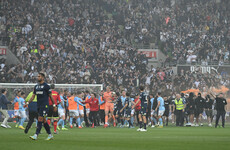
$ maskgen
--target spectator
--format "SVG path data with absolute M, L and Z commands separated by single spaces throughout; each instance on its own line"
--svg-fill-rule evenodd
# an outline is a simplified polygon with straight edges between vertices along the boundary
M 7 104 L 13 104 L 9 101 L 8 101 L 6 97 L 7 91 L 6 89 L 2 89 L 2 94 L 0 98 L 0 111 L 5 118 L 1 125 L 1 127 L 6 128 L 11 128 L 11 126 L 9 126 L 7 120 L 8 122 L 9 117 L 8 110 L 7 112 L 8 107 L 7 109 Z

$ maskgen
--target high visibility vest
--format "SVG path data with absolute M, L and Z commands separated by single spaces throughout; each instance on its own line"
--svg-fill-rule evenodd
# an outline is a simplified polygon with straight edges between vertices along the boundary
M 179 101 L 176 99 L 175 100 L 176 110 L 183 110 L 184 108 L 183 99 L 181 97 Z
M 38 53 L 38 49 L 33 49 L 32 48 L 31 53 Z

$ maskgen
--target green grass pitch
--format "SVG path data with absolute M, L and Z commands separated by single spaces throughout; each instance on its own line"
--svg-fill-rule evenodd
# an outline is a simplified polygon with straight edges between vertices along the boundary
M 28 137 L 34 134 L 36 128 L 31 128 L 28 134 L 24 134 L 23 130 L 18 129 L 12 126 L 12 129 L 8 129 L 0 128 L 0 149 L 3 150 L 140 150 L 144 149 L 153 150 L 195 150 L 230 150 L 230 127 L 228 124 L 225 128 L 212 128 L 204 126 L 205 127 L 165 127 L 161 129 L 157 128 L 148 128 L 148 132 L 137 132 L 136 129 L 122 128 L 112 128 L 114 127 L 103 129 L 105 128 L 99 127 L 94 129 L 90 128 L 86 128 L 80 129 L 76 128 L 70 129 L 67 131 L 60 131 L 58 135 L 54 135 L 54 140 L 50 141 L 44 141 L 47 136 L 43 127 L 42 131 L 42 135 L 41 133 L 37 141 L 33 141 Z

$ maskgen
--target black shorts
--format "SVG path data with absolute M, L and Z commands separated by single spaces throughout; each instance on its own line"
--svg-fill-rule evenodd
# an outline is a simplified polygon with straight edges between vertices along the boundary
M 163 115 L 164 116 L 168 117 L 169 115 L 169 111 L 170 110 L 166 109 Z
M 58 107 L 56 112 L 53 111 L 53 106 L 51 105 L 49 105 L 48 117 L 58 117 Z
M 188 115 L 193 115 L 194 113 L 194 109 L 188 109 L 187 111 Z
M 195 116 L 198 116 L 203 113 L 203 109 L 201 108 L 197 108 L 195 111 Z
M 114 115 L 118 115 L 119 112 L 117 108 L 113 110 L 115 111 L 114 112 L 113 111 Z
M 129 109 L 125 110 L 124 111 L 124 117 L 129 118 L 131 117 L 131 110 Z
M 146 110 L 147 110 L 147 106 L 141 106 L 140 114 L 144 116 L 146 116 L 147 115 Z
M 124 116 L 124 111 L 120 112 L 120 109 L 115 109 L 114 112 L 115 117 L 117 115 L 120 117 Z
M 135 114 L 138 116 L 140 114 L 140 110 L 136 110 L 135 108 Z
M 47 107 L 43 106 L 45 107 L 38 107 L 38 116 L 45 117 L 47 117 L 49 109 L 47 105 Z
M 208 117 L 212 117 L 213 115 L 212 109 L 208 109 L 210 110 L 206 109 L 205 112 L 207 116 Z

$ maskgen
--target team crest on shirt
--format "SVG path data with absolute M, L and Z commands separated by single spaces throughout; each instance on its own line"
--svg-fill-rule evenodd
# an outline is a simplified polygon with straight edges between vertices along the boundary
M 44 88 L 44 85 L 38 85 L 37 84 L 36 89 Z

